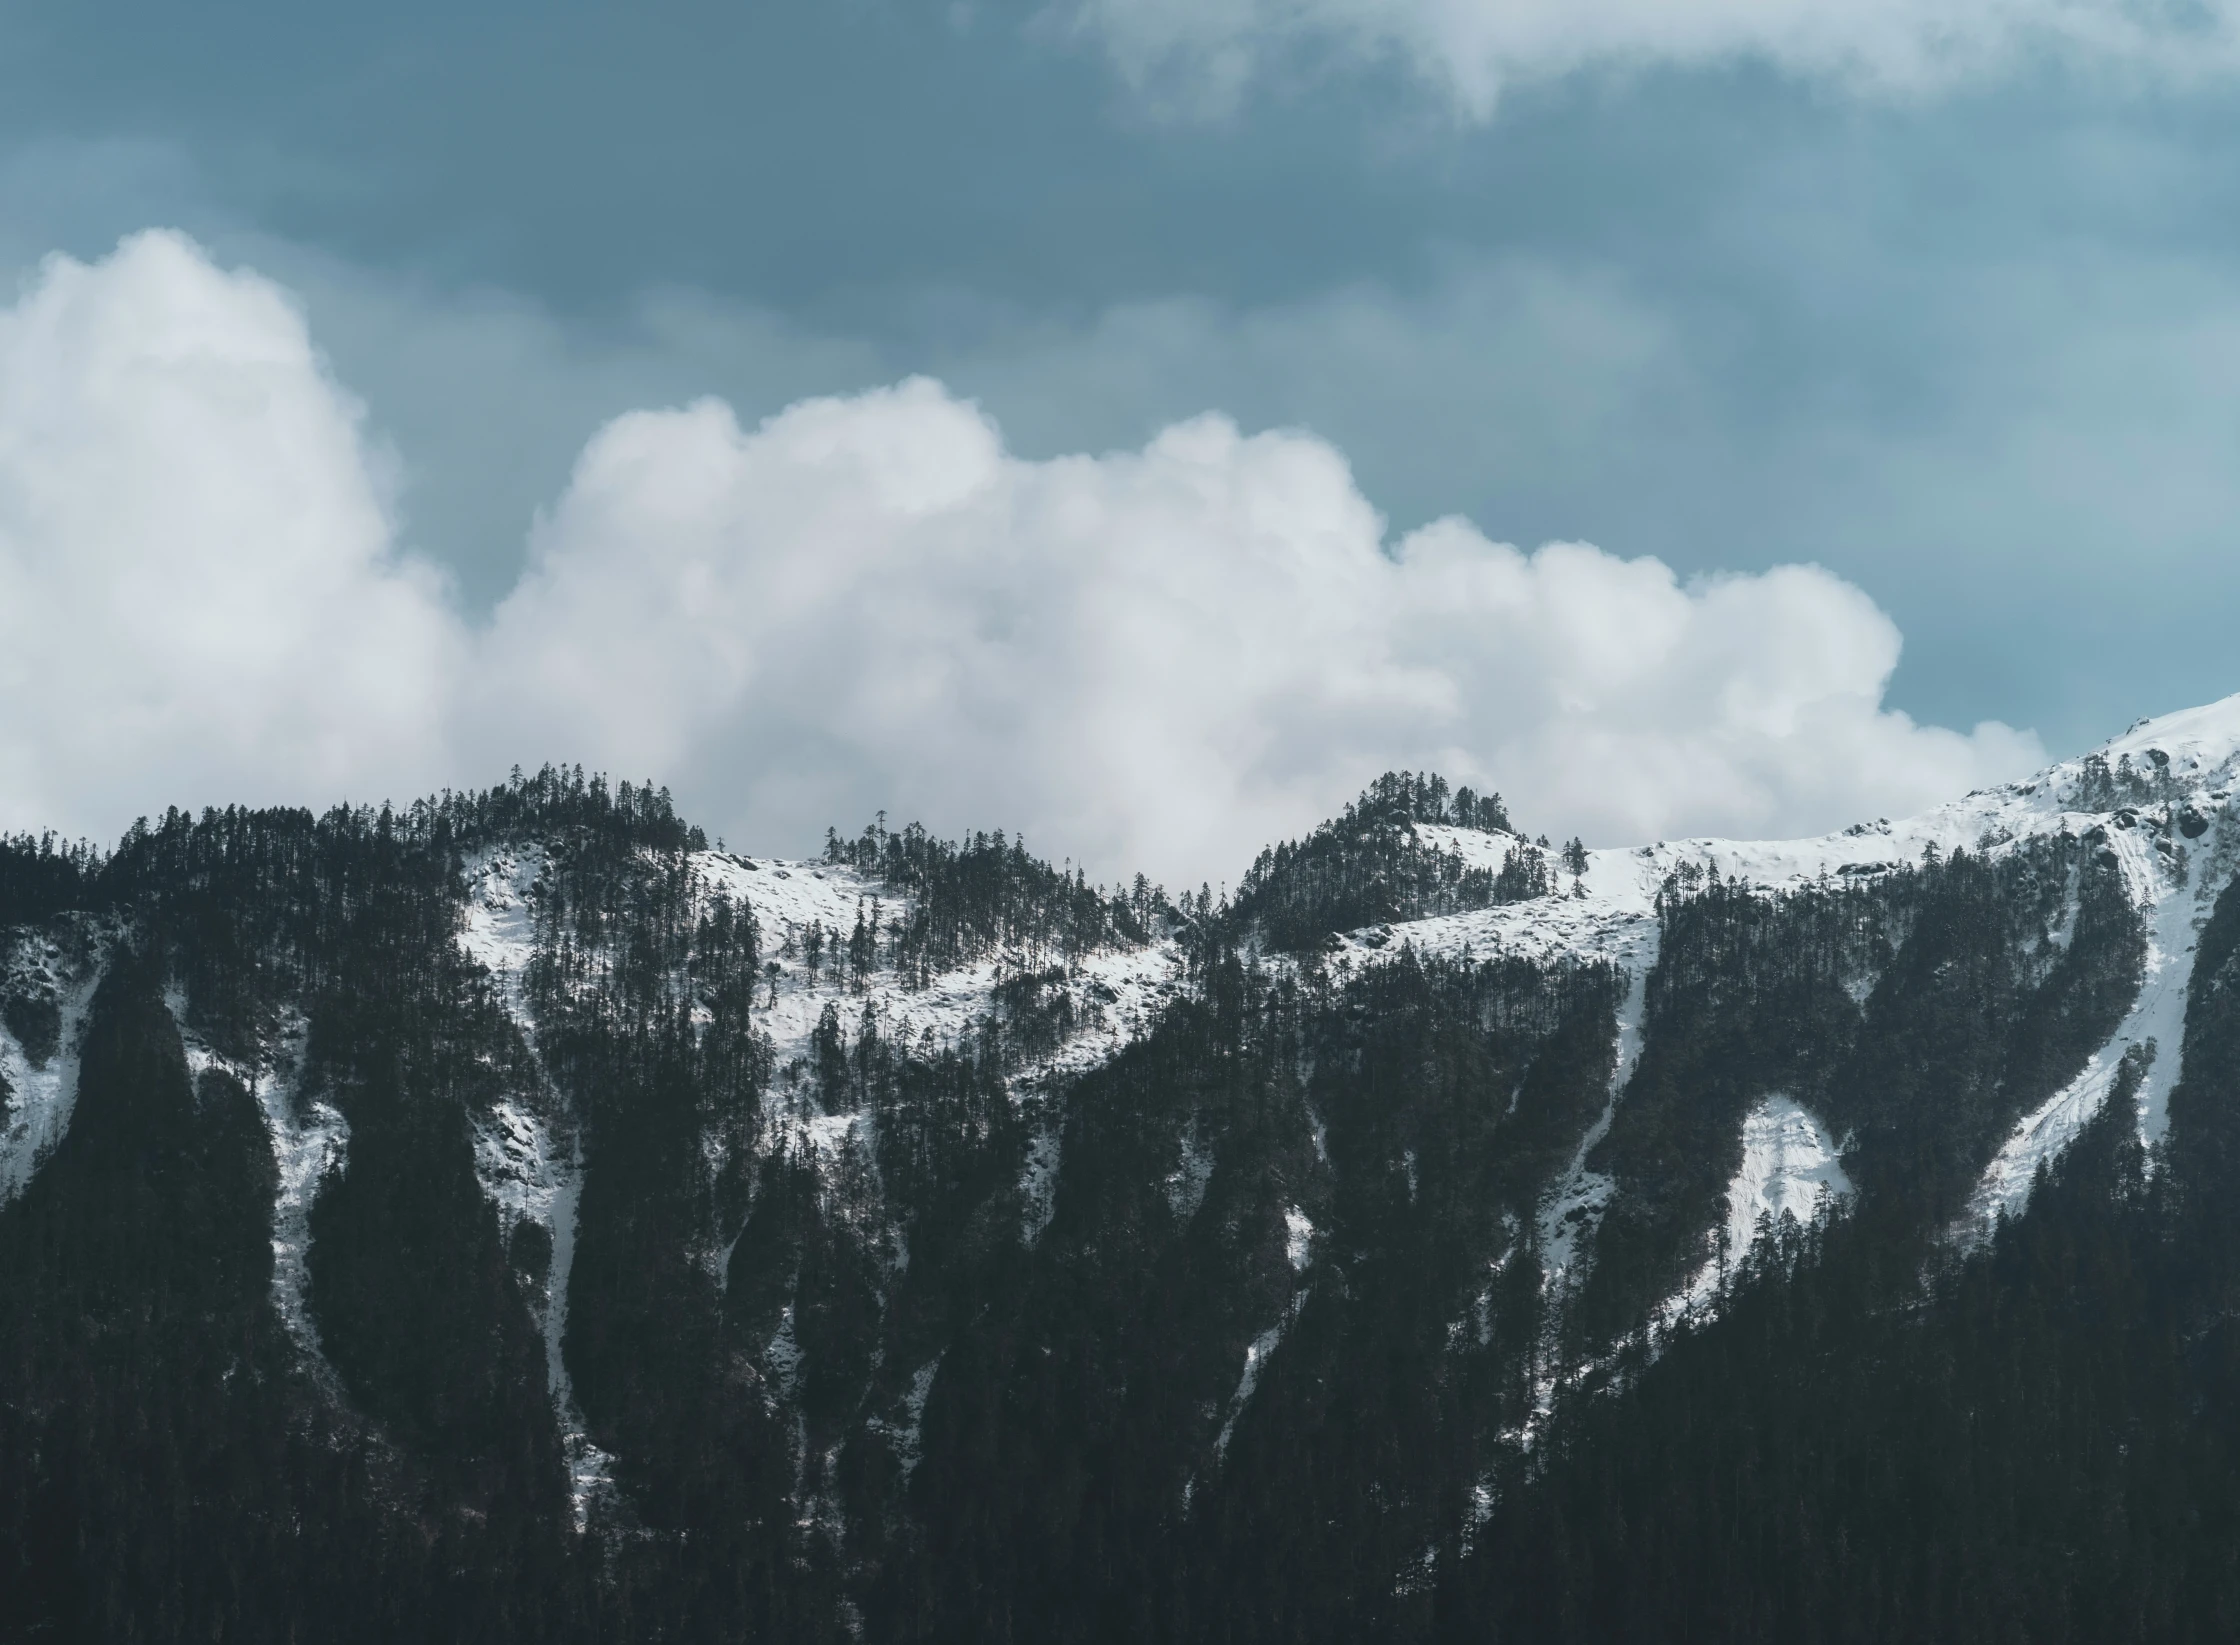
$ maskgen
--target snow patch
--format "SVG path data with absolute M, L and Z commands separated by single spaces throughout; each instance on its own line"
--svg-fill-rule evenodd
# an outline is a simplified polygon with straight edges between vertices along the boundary
M 263 1113 L 277 1165 L 271 1246 L 274 1258 L 273 1287 L 276 1310 L 316 1373 L 335 1387 L 309 1306 L 309 1218 L 317 1195 L 330 1173 L 343 1169 L 347 1156 L 350 1128 L 340 1111 L 327 1102 L 302 1103 L 301 1089 L 309 1027 L 299 1013 L 291 1013 L 283 1026 L 269 1076 L 254 1080 L 251 1087 Z
M 572 1130 L 557 1135 L 552 1122 L 516 1102 L 501 1101 L 473 1125 L 477 1182 L 509 1222 L 531 1221 L 546 1230 L 550 1254 L 541 1297 L 530 1300 L 544 1345 L 548 1388 L 570 1481 L 571 1504 L 577 1531 L 585 1530 L 594 1506 L 613 1492 L 613 1458 L 590 1440 L 565 1361 L 564 1347 L 582 1175 L 580 1152 Z M 467 863 L 467 899 L 460 947 L 492 973 L 503 1006 L 522 1034 L 540 1077 L 544 1078 L 525 987 L 526 972 L 535 951 L 535 902 L 550 859 L 545 848 L 533 844 L 482 852 Z M 546 1094 L 557 1112 L 563 1104 L 546 1079 Z
M 1824 1206 L 1848 1200 L 1854 1189 L 1842 1166 L 1837 1149 L 1816 1116 L 1790 1096 L 1778 1092 L 1759 1101 L 1744 1118 L 1742 1129 L 1743 1158 L 1727 1190 L 1725 1223 L 1717 1232 L 1719 1247 L 1682 1292 L 1660 1309 L 1660 1323 L 1668 1325 L 1714 1302 L 1730 1277 L 1752 1248 L 1762 1222 L 1772 1226 L 1785 1214 L 1808 1225 Z
M 1427 848 L 1458 859 L 1468 867 L 1498 874 L 1506 864 L 1510 854 L 1517 849 L 1538 850 L 1524 836 L 1498 829 L 1481 829 L 1452 825 L 1417 822 L 1409 825 L 1418 843 Z M 1552 871 L 1556 866 L 1554 853 L 1548 852 Z
M 1229 1402 L 1227 1416 L 1215 1440 L 1215 1457 L 1224 1459 L 1237 1422 L 1250 1402 L 1265 1367 L 1303 1307 L 1308 1293 L 1304 1287 L 1294 1293 L 1279 1320 L 1248 1343 L 1239 1382 Z
M 1847 1199 L 1854 1192 L 1834 1144 L 1815 1115 L 1785 1093 L 1766 1097 L 1747 1114 L 1742 1130 L 1744 1158 L 1728 1193 L 1727 1248 L 1738 1257 L 1750 1248 L 1761 1217 L 1777 1223 L 1784 1214 L 1808 1224 L 1826 1201 Z
M 570 1479 L 571 1501 L 578 1530 L 585 1529 L 593 1504 L 612 1489 L 612 1458 L 590 1440 L 565 1361 L 564 1349 L 582 1173 L 580 1157 L 572 1136 L 562 1142 L 545 1120 L 515 1104 L 501 1102 L 473 1129 L 477 1176 L 484 1193 L 499 1207 L 508 1224 L 529 1220 L 546 1230 L 550 1253 L 541 1297 L 531 1295 L 530 1304 L 544 1347 L 548 1386 Z
M 1591 1243 L 1616 1184 L 1606 1175 L 1589 1169 L 1587 1162 L 1612 1125 L 1619 1104 L 1642 1051 L 1647 981 L 1654 962 L 1659 929 L 1652 918 L 1632 929 L 1625 991 L 1616 1018 L 1616 1044 L 1605 1104 L 1576 1147 L 1569 1165 L 1541 1206 L 1538 1233 L 1544 1290 L 1564 1295 L 1577 1288 L 1591 1254 Z
M 309 1305 L 310 1214 L 328 1175 L 345 1167 L 350 1133 L 346 1118 L 329 1102 L 302 1100 L 310 1028 L 306 1016 L 293 1006 L 282 1011 L 276 1037 L 245 1064 L 218 1052 L 188 1025 L 188 1001 L 184 989 L 175 982 L 166 988 L 163 999 L 178 1031 L 189 1070 L 198 1087 L 203 1073 L 218 1070 L 236 1080 L 257 1102 L 274 1156 L 277 1176 L 272 1213 L 273 1295 L 275 1310 L 317 1382 L 339 1399 L 340 1383 L 326 1356 Z
M 821 1187 L 829 1190 L 839 1186 L 848 1170 L 876 1173 L 874 1116 L 864 1109 L 822 1112 L 804 1092 L 777 1092 L 766 1097 L 755 1151 L 765 1159 L 783 1154 L 811 1166 Z
M 573 1149 L 562 1149 L 542 1120 L 515 1104 L 502 1101 L 494 1105 L 489 1117 L 473 1126 L 477 1174 L 485 1193 L 506 1212 L 509 1220 L 528 1220 L 550 1228 L 554 1221 L 554 1205 L 575 1173 Z
M 845 976 L 841 958 L 860 911 L 868 921 L 875 903 L 883 926 L 914 911 L 914 899 L 848 866 L 708 852 L 693 853 L 691 865 L 707 887 L 753 909 L 765 958 L 780 965 L 774 992 L 766 981 L 757 996 L 759 1023 L 771 1040 L 776 1067 L 809 1060 L 813 1033 L 826 1006 L 834 1006 L 851 1032 L 868 1004 L 888 1038 L 907 1045 L 964 1045 L 995 1008 L 995 988 L 1004 979 L 1039 967 L 1034 956 L 1010 951 L 933 977 L 923 989 L 907 987 L 892 969 L 876 970 L 859 993 Z M 1077 1029 L 1062 1046 L 1023 1075 L 1029 1081 L 1097 1066 L 1142 1033 L 1182 986 L 1187 964 L 1178 944 L 1162 941 L 1140 947 L 1116 947 L 1078 957 L 1058 983 L 1071 995 Z M 824 932 L 824 958 L 813 975 L 805 953 L 812 926 Z
M 549 861 L 545 847 L 532 844 L 513 848 L 496 848 L 476 854 L 466 865 L 467 897 L 460 943 L 469 956 L 491 971 L 510 1014 L 526 1033 L 530 1019 L 524 989 L 525 975 L 535 948 L 534 902 Z
M 886 1436 L 907 1480 L 922 1460 L 922 1431 L 923 1413 L 943 1356 L 938 1355 L 914 1374 L 909 1388 L 900 1401 L 902 1421 L 890 1423 L 876 1418 L 868 1420 L 867 1427 Z
M 898 972 L 883 965 L 859 980 L 846 975 L 843 956 L 858 919 L 877 918 L 882 955 L 894 921 L 912 917 L 916 899 L 847 865 L 747 856 L 722 850 L 692 853 L 690 866 L 708 892 L 747 906 L 756 921 L 767 969 L 755 995 L 756 1024 L 770 1044 L 775 1082 L 753 1145 L 763 1156 L 782 1150 L 809 1164 L 825 1189 L 867 1193 L 878 1200 L 875 1117 L 855 1110 L 826 1114 L 799 1087 L 812 1065 L 814 1033 L 826 1009 L 832 1009 L 852 1041 L 868 1014 L 884 1040 L 916 1052 L 967 1047 L 996 1010 L 997 988 L 1007 979 L 1035 973 L 1066 994 L 1074 1027 L 1060 1045 L 1010 1073 L 1014 1100 L 1047 1102 L 1029 1144 L 1021 1175 L 1022 1240 L 1036 1244 L 1053 1212 L 1063 1114 L 1059 1100 L 1066 1077 L 1100 1065 L 1143 1034 L 1186 986 L 1186 959 L 1174 941 L 1101 949 L 1060 966 L 1044 954 L 1007 950 L 907 987 Z M 894 1267 L 906 1260 L 898 1231 L 885 1234 Z M 807 958 L 813 930 L 821 931 L 819 963 L 813 972 Z
M 612 1458 L 591 1441 L 584 1418 L 575 1399 L 563 1352 L 580 1191 L 580 1168 L 571 1156 L 568 1171 L 557 1179 L 551 1203 L 550 1228 L 552 1255 L 541 1322 L 546 1351 L 548 1392 L 557 1413 L 564 1456 L 570 1479 L 571 1504 L 578 1531 L 586 1528 L 592 1506 L 613 1493 Z
M 1176 1220 L 1186 1223 L 1195 1216 L 1205 1197 L 1215 1165 L 1213 1150 L 1202 1140 L 1195 1119 L 1180 1135 L 1178 1165 L 1161 1183 Z
M 1029 1140 L 1020 1187 L 1022 1203 L 1022 1242 L 1030 1248 L 1037 1244 L 1054 1216 L 1062 1142 L 1061 1129 L 1054 1123 L 1037 1129 Z
M 108 934 L 79 928 L 70 942 L 22 931 L 7 939 L 5 978 L 14 988 L 36 989 L 52 998 L 59 1012 L 59 1035 L 55 1052 L 38 1064 L 8 1028 L 0 1021 L 0 1073 L 10 1093 L 0 1124 L 0 1206 L 21 1193 L 68 1130 L 75 1103 L 84 1030 L 91 1000 L 106 967 Z
M 1970 1244 L 1988 1235 L 2001 1215 L 2017 1216 L 2026 1205 L 2037 1168 L 2058 1158 L 2105 1105 L 2126 1055 L 2136 1052 L 2148 1059 L 2135 1097 L 2138 1134 L 2151 1148 L 2168 1130 L 2168 1098 L 2180 1075 L 2186 1005 L 2200 933 L 2229 874 L 2235 828 L 2229 813 L 2219 813 L 2197 847 L 2166 857 L 2152 829 L 2140 826 L 2107 830 L 2103 849 L 2114 854 L 2127 893 L 2146 924 L 2146 949 L 2137 996 L 2112 1035 L 2071 1082 L 2019 1121 L 1987 1168 L 1967 1208 L 1959 1233 Z

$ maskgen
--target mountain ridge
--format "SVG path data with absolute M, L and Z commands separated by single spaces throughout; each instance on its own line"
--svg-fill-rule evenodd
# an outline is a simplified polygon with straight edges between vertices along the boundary
M 876 826 L 806 862 L 713 849 L 657 792 L 554 772 L 397 811 L 171 814 L 102 857 L 17 841 L 0 867 L 0 1078 L 0 1325 L 0 1453 L 28 1483 L 0 1530 L 17 1561 L 5 1628 L 223 1627 L 241 1637 L 690 1637 L 744 1629 L 797 1638 L 1141 1638 L 1575 1636 L 1534 1594 L 1486 1587 L 1536 1537 L 1518 1505 L 1588 1489 L 1566 1459 L 1754 1330 L 1774 1297 L 1836 1296 L 1864 1340 L 1929 1299 L 1947 1314 L 2024 1239 L 2097 1215 L 2080 1173 L 2114 1171 L 2111 1206 L 2180 1205 L 2223 1155 L 2201 1082 L 2224 1065 L 2222 926 L 2239 846 L 2240 698 L 2139 725 L 2096 752 L 1913 818 L 1804 840 L 1561 850 L 1511 832 L 1501 803 L 1391 777 L 1315 837 L 1267 854 L 1235 899 L 1092 888 L 997 834 L 945 844 Z M 197 1392 L 164 1403 L 162 1450 L 237 1483 L 177 1492 L 71 1413 L 146 1410 L 155 1375 Z M 133 1354 L 106 1360 L 80 1295 L 132 1298 Z M 101 1219 L 176 1247 L 162 1291 Z M 158 1529 L 139 1500 L 201 1503 L 201 1518 Z M 38 1556 L 45 1521 L 77 1525 L 75 1554 Z

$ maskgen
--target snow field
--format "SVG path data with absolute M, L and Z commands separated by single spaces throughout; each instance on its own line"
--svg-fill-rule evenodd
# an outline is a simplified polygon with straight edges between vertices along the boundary
M 888 1037 L 915 1046 L 930 1032 L 934 1044 L 947 1047 L 964 1043 L 993 1008 L 995 987 L 1002 978 L 1025 969 L 1026 957 L 1009 953 L 937 976 L 922 990 L 905 988 L 890 970 L 875 974 L 860 995 L 844 984 L 836 954 L 813 981 L 798 951 L 800 936 L 816 923 L 843 946 L 862 908 L 867 919 L 873 902 L 879 902 L 882 922 L 911 912 L 911 900 L 845 866 L 744 856 L 713 851 L 694 854 L 693 866 L 709 887 L 753 908 L 765 957 L 782 965 L 774 1001 L 767 992 L 758 995 L 757 1020 L 772 1042 L 777 1067 L 808 1057 L 812 1035 L 826 1005 L 834 1006 L 851 1037 L 867 1005 Z M 1099 951 L 1078 960 L 1065 980 L 1081 1029 L 1032 1073 L 1042 1077 L 1097 1065 L 1141 1033 L 1182 986 L 1184 961 L 1173 943 Z M 797 958 L 778 957 L 790 933 L 796 940 Z
M 466 864 L 468 891 L 461 947 L 491 973 L 514 1020 L 526 1028 L 528 1013 L 523 987 L 524 974 L 534 952 L 533 890 L 544 875 L 548 853 L 540 846 L 530 845 L 515 849 L 499 849 L 480 854 Z
M 1666 1328 L 1713 1304 L 1751 1250 L 1761 1223 L 1776 1225 L 1784 1214 L 1808 1226 L 1824 1205 L 1846 1202 L 1854 1192 L 1835 1145 L 1816 1116 L 1786 1093 L 1775 1093 L 1760 1100 L 1746 1115 L 1742 1127 L 1743 1158 L 1726 1192 L 1724 1224 L 1718 1230 L 1720 1246 L 1682 1291 L 1659 1309 L 1657 1323 Z

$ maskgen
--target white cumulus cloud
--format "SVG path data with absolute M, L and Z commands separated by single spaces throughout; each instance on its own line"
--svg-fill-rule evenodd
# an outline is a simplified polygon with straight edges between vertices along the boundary
M 462 622 L 437 576 L 398 550 L 375 454 L 284 295 L 253 275 L 219 271 L 185 240 L 154 234 L 94 266 L 52 261 L 0 327 L 0 823 L 109 832 L 166 802 L 399 796 L 553 758 L 667 783 L 688 812 L 743 847 L 797 849 L 880 808 L 948 830 L 1003 827 L 1106 875 L 1141 866 L 1174 883 L 1234 875 L 1262 842 L 1309 827 L 1384 768 L 1426 768 L 1506 792 L 1521 823 L 1606 844 L 1686 832 L 1793 833 L 1911 809 L 2036 763 L 2036 739 L 1990 724 L 1966 734 L 1917 724 L 1882 705 L 1900 636 L 1864 592 L 1813 566 L 1683 584 L 1661 563 L 1563 543 L 1525 554 L 1452 519 L 1392 541 L 1337 450 L 1303 432 L 1244 433 L 1218 415 L 1174 425 L 1138 451 L 1026 461 L 976 407 L 923 378 L 861 395 L 805 401 L 750 430 L 719 401 L 620 416 L 592 437 L 563 493 L 532 527 L 526 570 L 485 627 Z
M 2240 9 L 2227 0 L 2172 5 L 2165 0 L 1081 0 L 1058 13 L 1105 46 L 1128 77 L 1212 108 L 1226 105 L 1256 76 L 1303 59 L 1397 61 L 1450 94 L 1463 113 L 1483 118 L 1506 86 L 1598 67 L 1692 66 L 1753 59 L 1790 73 L 1883 93 L 1916 93 L 2004 68 L 2029 55 L 2051 55 L 2180 77 L 2231 69 L 2240 39 Z
M 441 773 L 446 719 L 460 688 L 468 638 L 448 610 L 438 576 L 396 553 L 379 468 L 354 403 L 325 373 L 301 317 L 281 290 L 252 274 L 219 271 L 183 236 L 153 232 L 130 239 L 98 266 L 53 257 L 0 325 L 0 827 L 114 830 L 162 803 L 254 802 L 410 789 Z
M 855 398 L 808 401 L 748 431 L 718 402 L 621 418 L 599 434 L 533 541 L 530 571 L 499 612 L 484 650 L 486 733 L 669 775 L 742 838 L 796 839 L 822 822 L 892 806 L 946 826 L 1024 827 L 1043 850 L 1184 878 L 1241 866 L 1258 844 L 1312 824 L 1381 769 L 1419 766 L 1508 792 L 1520 821 L 1616 842 L 1684 831 L 1795 832 L 1915 807 L 2037 762 L 2036 740 L 1990 724 L 1968 735 L 1918 725 L 1881 705 L 1900 636 L 1861 590 L 1802 565 L 1683 587 L 1663 564 L 1564 543 L 1527 555 L 1450 519 L 1386 545 L 1383 524 L 1334 448 L 1303 433 L 1245 434 L 1215 415 L 1170 427 L 1141 451 L 1033 462 L 1009 455 L 990 420 L 923 379 Z

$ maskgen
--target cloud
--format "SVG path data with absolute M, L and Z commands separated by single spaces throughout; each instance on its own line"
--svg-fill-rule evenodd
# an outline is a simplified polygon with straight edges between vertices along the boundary
M 184 239 L 155 234 L 92 266 L 55 260 L 0 325 L 0 668 L 6 824 L 110 831 L 163 802 L 397 796 L 554 757 L 666 782 L 689 812 L 744 846 L 795 850 L 882 807 L 947 830 L 1001 826 L 1106 875 L 1140 865 L 1173 882 L 1234 875 L 1265 840 L 1311 826 L 1380 769 L 1423 766 L 1507 792 L 1526 825 L 1612 843 L 1684 832 L 1791 833 L 1909 809 L 2034 764 L 2036 740 L 1991 724 L 1963 736 L 1882 707 L 1900 636 L 1864 592 L 1812 566 L 1684 584 L 1663 564 L 1560 543 L 1527 555 L 1448 519 L 1394 541 L 1333 446 L 1297 431 L 1247 435 L 1218 415 L 1172 425 L 1139 450 L 1031 461 L 1011 453 L 990 418 L 930 380 L 799 404 L 750 429 L 719 401 L 624 415 L 598 431 L 530 535 L 527 569 L 486 626 L 460 620 L 438 578 L 397 549 L 377 454 L 283 294 L 253 275 L 221 272 Z
M 0 313 L 0 703 L 0 826 L 117 829 L 139 811 L 172 800 L 219 803 L 410 790 L 442 771 L 445 722 L 468 662 L 466 634 L 449 612 L 439 576 L 395 552 L 378 455 L 366 442 L 358 408 L 325 373 L 300 316 L 282 292 L 253 274 L 221 272 L 182 236 L 154 232 L 132 238 L 98 266 L 54 257 L 15 306 Z
M 1381 769 L 1410 765 L 1505 789 L 1524 823 L 1615 842 L 1681 832 L 1791 833 L 1913 808 L 2038 762 L 2036 740 L 1990 724 L 1968 735 L 1918 726 L 1880 703 L 1900 646 L 1898 631 L 1862 592 L 1819 568 L 1792 566 L 1684 587 L 1663 564 L 1560 543 L 1527 555 L 1447 519 L 1385 546 L 1383 524 L 1334 448 L 1303 433 L 1244 434 L 1216 415 L 1170 427 L 1138 452 L 1025 462 L 977 409 L 921 378 L 871 395 L 803 402 L 750 432 L 719 402 L 619 418 L 590 443 L 564 496 L 536 531 L 528 575 L 499 610 L 487 643 L 486 736 L 587 748 L 585 760 L 649 766 L 747 839 L 796 839 L 822 822 L 891 807 L 948 828 L 1008 826 L 1104 871 L 1137 863 L 1176 880 L 1238 869 L 1261 842 L 1306 828 Z
M 1077 30 L 1102 43 L 1131 82 L 1204 112 L 1228 107 L 1255 77 L 1317 61 L 1395 62 L 1444 91 L 1469 118 L 1489 115 L 1505 87 L 1590 69 L 1760 61 L 1780 71 L 1878 93 L 1917 94 L 2005 68 L 2026 56 L 2051 54 L 2182 77 L 2232 68 L 2240 40 L 2240 9 L 2226 0 L 2174 6 L 2158 0 L 1084 0 L 1060 13 Z

